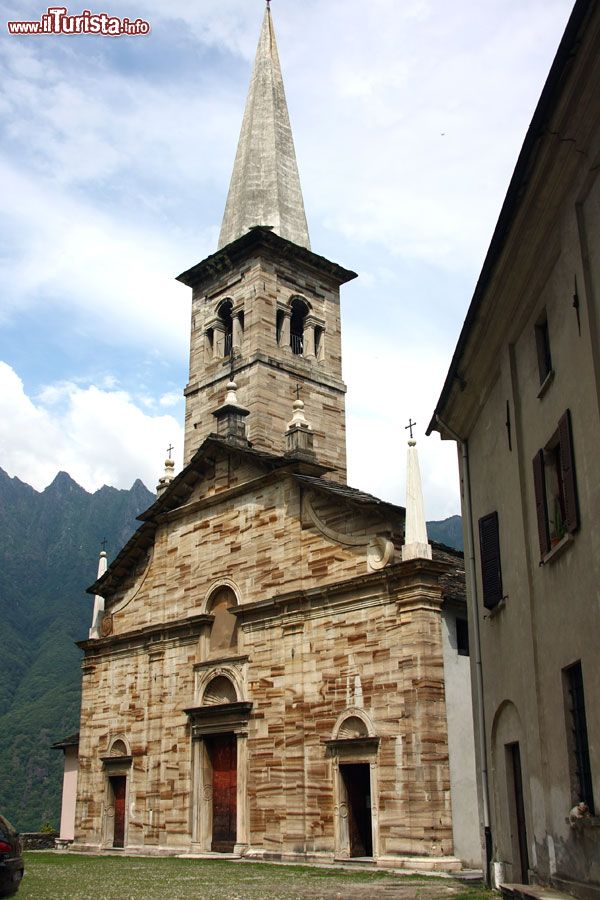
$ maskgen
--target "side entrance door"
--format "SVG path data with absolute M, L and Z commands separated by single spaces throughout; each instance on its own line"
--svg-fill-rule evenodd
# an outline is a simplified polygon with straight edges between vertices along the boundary
M 126 788 L 126 776 L 110 776 L 110 783 L 114 799 L 114 819 L 113 848 L 124 848 L 125 828 L 125 810 Z
M 515 860 L 513 866 L 513 878 L 520 878 L 520 883 L 527 884 L 529 864 L 528 853 L 528 845 L 525 814 L 522 773 L 520 749 L 519 743 L 514 743 L 506 746 L 509 778 L 509 784 L 511 815 L 511 827 L 513 831 L 513 844 Z
M 351 857 L 373 857 L 370 775 L 370 764 L 344 764 L 339 767 L 346 791 L 348 814 L 348 827 Z
M 237 809 L 237 740 L 234 734 L 212 736 L 207 742 L 212 769 L 212 841 L 211 848 L 213 852 L 232 852 L 236 841 Z

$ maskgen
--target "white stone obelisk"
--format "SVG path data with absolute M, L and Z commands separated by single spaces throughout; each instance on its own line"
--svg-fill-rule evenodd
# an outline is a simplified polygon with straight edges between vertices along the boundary
M 411 439 L 408 443 L 407 467 L 406 504 L 405 529 L 405 541 L 402 550 L 402 561 L 419 558 L 432 559 L 432 548 L 428 541 L 419 463 L 415 439 Z
M 104 598 L 99 595 L 95 595 L 92 622 L 89 632 L 89 639 L 97 639 L 101 637 L 100 627 L 102 618 L 104 613 Z M 97 578 L 99 579 L 107 570 L 107 555 L 105 550 L 101 550 L 99 558 Z

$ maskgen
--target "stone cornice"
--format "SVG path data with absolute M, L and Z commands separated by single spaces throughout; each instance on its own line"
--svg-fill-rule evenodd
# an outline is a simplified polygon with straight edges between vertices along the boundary
M 129 756 L 100 756 L 99 759 L 105 766 L 112 767 L 120 765 L 125 766 L 130 766 L 132 762 L 133 758 L 130 754 Z
M 247 733 L 248 722 L 254 703 L 247 701 L 238 702 L 197 707 L 190 707 L 182 710 L 188 717 L 191 726 L 192 738 L 198 740 L 208 735 L 234 731 L 237 735 Z
M 249 658 L 249 654 L 236 654 L 234 655 L 224 655 L 212 658 L 208 658 L 200 662 L 195 663 L 193 667 L 194 671 L 202 671 L 206 669 L 219 668 L 226 665 L 239 664 L 243 664 L 248 662 Z
M 282 238 L 266 227 L 262 226 L 251 229 L 244 235 L 179 275 L 176 280 L 193 288 L 204 282 L 214 281 L 236 270 L 253 255 L 266 255 L 277 259 L 288 258 L 291 263 L 311 269 L 338 286 L 356 278 L 357 273 L 346 269 L 307 249 Z
M 236 360 L 236 377 L 256 364 L 263 365 L 270 369 L 284 370 L 301 378 L 308 383 L 318 386 L 325 386 L 338 393 L 343 394 L 347 392 L 346 384 L 341 380 L 325 373 L 314 360 L 292 354 L 286 354 L 285 358 L 277 359 L 259 350 L 244 357 Z M 184 390 L 184 396 L 191 396 L 203 390 L 221 382 L 227 382 L 230 378 L 231 372 L 230 362 L 227 358 L 208 377 L 189 383 Z
M 338 612 L 345 609 L 375 605 L 382 602 L 396 602 L 404 610 L 425 609 L 440 611 L 442 603 L 442 591 L 438 579 L 446 570 L 445 564 L 434 560 L 416 559 L 395 564 L 377 572 L 372 572 L 342 581 L 319 585 L 313 588 L 290 592 L 252 603 L 239 605 L 230 609 L 241 623 L 296 615 L 301 611 L 304 615 L 334 606 Z
M 157 644 L 165 643 L 174 640 L 192 642 L 197 639 L 204 627 L 214 622 L 214 616 L 203 614 L 168 623 L 164 623 L 118 634 L 113 634 L 104 638 L 79 641 L 75 643 L 86 653 L 82 665 L 89 665 L 92 656 L 104 656 L 116 652 L 142 648 L 155 649 Z
M 329 750 L 339 754 L 340 751 L 365 750 L 376 750 L 380 742 L 380 736 L 363 736 L 355 738 L 342 738 L 326 740 L 323 743 L 327 746 Z

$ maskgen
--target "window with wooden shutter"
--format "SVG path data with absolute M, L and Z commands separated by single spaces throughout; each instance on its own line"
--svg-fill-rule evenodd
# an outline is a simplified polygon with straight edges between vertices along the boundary
M 560 444 L 560 455 L 561 473 L 564 501 L 566 530 L 570 533 L 575 532 L 579 525 L 579 516 L 575 474 L 571 421 L 570 410 L 567 410 L 559 421 L 558 429 Z
M 498 513 L 494 512 L 479 519 L 480 550 L 483 594 L 483 603 L 486 608 L 491 609 L 498 605 L 503 598 L 499 535 L 499 526 Z
M 542 316 L 535 326 L 536 347 L 537 351 L 539 375 L 540 384 L 543 384 L 552 371 L 552 362 L 550 346 L 549 329 L 545 310 Z
M 540 551 L 542 562 L 555 546 L 564 544 L 568 534 L 573 534 L 579 528 L 579 517 L 570 410 L 566 411 L 558 422 L 558 427 L 544 448 L 538 451 L 533 460 L 533 466 L 537 521 Z
M 534 482 L 537 520 L 540 552 L 543 558 L 550 550 L 550 541 L 545 479 L 545 466 L 544 451 L 540 449 L 533 460 Z
M 591 770 L 582 667 L 580 661 L 562 671 L 565 684 L 567 739 L 571 788 L 571 802 L 574 804 L 585 801 L 591 814 L 595 812 L 592 774 Z

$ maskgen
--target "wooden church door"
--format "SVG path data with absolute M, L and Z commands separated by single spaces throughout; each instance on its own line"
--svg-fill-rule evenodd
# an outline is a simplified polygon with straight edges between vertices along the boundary
M 237 809 L 237 741 L 234 734 L 214 736 L 208 742 L 208 746 L 212 769 L 212 840 L 211 849 L 215 852 L 232 852 L 236 841 Z
M 114 817 L 113 848 L 124 848 L 125 830 L 125 812 L 126 784 L 126 776 L 111 776 L 110 781 L 114 799 Z

